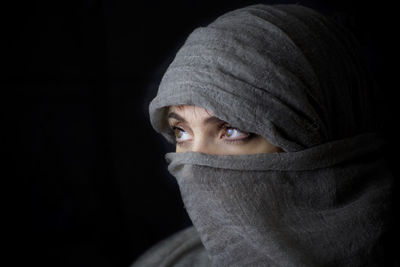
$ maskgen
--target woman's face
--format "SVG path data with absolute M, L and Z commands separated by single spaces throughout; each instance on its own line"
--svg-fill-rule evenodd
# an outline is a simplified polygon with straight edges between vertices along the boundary
M 263 153 L 282 152 L 282 149 L 271 144 L 263 137 L 257 134 L 244 132 L 239 129 L 231 127 L 228 123 L 217 118 L 209 111 L 201 107 L 184 105 L 182 106 L 170 106 L 168 116 L 168 121 L 175 134 L 176 142 L 176 152 L 183 152 L 188 151 L 201 152 L 209 154 L 224 154 L 228 155 L 239 154 L 252 154 Z

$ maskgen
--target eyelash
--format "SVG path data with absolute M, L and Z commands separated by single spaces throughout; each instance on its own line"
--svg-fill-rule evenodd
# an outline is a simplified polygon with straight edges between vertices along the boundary
M 249 135 L 243 138 L 234 140 L 224 139 L 223 142 L 229 144 L 243 144 L 245 143 L 254 137 L 254 134 L 252 133 L 246 133 Z M 218 126 L 219 130 L 234 129 L 241 131 L 240 130 L 234 127 L 229 126 L 229 125 L 225 123 Z M 170 126 L 173 135 L 175 136 L 175 130 L 185 131 L 185 130 L 179 127 L 175 126 Z M 185 142 L 186 141 L 179 141 L 181 142 L 175 141 L 176 145 L 180 146 L 184 146 Z

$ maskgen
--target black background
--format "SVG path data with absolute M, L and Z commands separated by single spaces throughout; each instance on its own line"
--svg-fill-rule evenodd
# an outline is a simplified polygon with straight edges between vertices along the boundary
M 175 149 L 151 129 L 147 113 L 149 101 L 154 97 L 161 77 L 180 45 L 193 29 L 230 10 L 263 1 L 134 1 L 87 0 L 71 1 L 10 2 L 1 7 L 1 83 L 3 115 L 3 151 L 7 159 L 2 177 L 4 194 L 8 213 L 3 212 L 3 219 L 9 226 L 3 228 L 10 238 L 5 245 L 14 252 L 8 266 L 28 264 L 35 266 L 128 266 L 151 245 L 190 224 L 182 204 L 174 178 L 167 174 L 164 153 Z M 298 3 L 312 7 L 328 15 L 345 12 L 350 18 L 349 23 L 362 44 L 369 63 L 385 95 L 387 105 L 392 113 L 387 119 L 388 157 L 391 164 L 396 167 L 396 152 L 399 147 L 397 138 L 399 131 L 396 127 L 398 108 L 396 96 L 398 71 L 395 40 L 398 34 L 396 10 L 386 2 L 381 4 L 364 1 L 264 1 L 264 3 Z M 4 186 L 8 181 L 12 182 L 12 187 Z

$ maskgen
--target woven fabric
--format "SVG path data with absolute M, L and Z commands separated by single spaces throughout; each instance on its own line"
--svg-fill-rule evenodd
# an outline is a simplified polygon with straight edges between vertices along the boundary
M 344 28 L 319 13 L 300 5 L 252 5 L 223 15 L 207 26 L 196 29 L 188 38 L 165 73 L 156 96 L 150 104 L 149 110 L 152 127 L 173 143 L 174 137 L 166 118 L 169 105 L 194 105 L 208 109 L 216 116 L 243 131 L 259 134 L 283 149 L 282 153 L 243 155 L 211 155 L 198 152 L 169 153 L 165 156 L 169 164 L 168 169 L 177 179 L 186 208 L 213 266 L 382 266 L 381 241 L 387 227 L 387 215 L 390 210 L 390 200 L 392 176 L 382 157 L 383 140 L 379 134 L 380 115 L 376 89 L 366 69 L 355 40 Z

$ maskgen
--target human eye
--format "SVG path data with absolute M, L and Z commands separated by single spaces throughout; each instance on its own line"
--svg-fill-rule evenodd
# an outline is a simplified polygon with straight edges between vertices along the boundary
M 245 132 L 238 129 L 234 127 L 232 127 L 228 125 L 224 125 L 222 128 L 223 132 L 222 138 L 223 138 L 225 142 L 232 143 L 237 143 L 244 142 L 248 140 L 254 136 L 254 134 Z
M 171 126 L 172 131 L 173 130 L 176 142 L 179 146 L 179 144 L 190 139 L 190 136 L 186 131 L 179 127 L 175 126 Z

